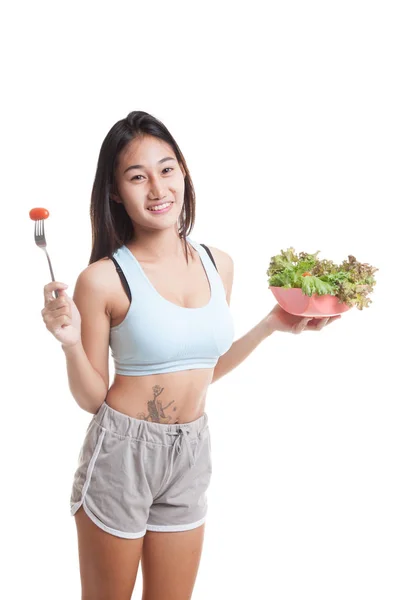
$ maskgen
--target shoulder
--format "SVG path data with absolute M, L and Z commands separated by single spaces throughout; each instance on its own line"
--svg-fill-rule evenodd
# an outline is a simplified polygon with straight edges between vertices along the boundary
M 232 288 L 234 272 L 234 263 L 232 257 L 226 252 L 218 248 L 212 246 L 208 246 L 213 256 L 216 263 L 217 267 L 225 288 L 228 303 L 229 305 Z
M 98 260 L 87 266 L 79 275 L 75 287 L 78 288 L 81 294 L 95 294 L 94 298 L 104 304 L 104 309 L 107 314 L 111 314 L 111 309 L 114 297 L 114 291 L 118 282 L 118 278 L 113 261 L 106 257 Z
M 111 271 L 112 261 L 105 257 L 94 262 L 89 265 L 80 273 L 78 278 L 82 283 L 86 285 L 99 290 L 107 286 L 107 277 Z
M 229 271 L 233 269 L 233 260 L 231 256 L 226 252 L 218 248 L 212 246 L 208 246 L 217 264 L 219 270 L 220 265 L 222 270 L 229 270 Z

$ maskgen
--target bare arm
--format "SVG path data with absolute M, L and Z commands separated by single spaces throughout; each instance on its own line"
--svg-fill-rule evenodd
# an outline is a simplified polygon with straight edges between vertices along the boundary
M 81 340 L 72 347 L 62 347 L 66 358 L 69 387 L 74 398 L 80 407 L 87 412 L 95 414 L 105 399 L 108 391 L 109 379 L 109 343 L 110 321 L 107 313 L 106 294 L 106 287 L 104 273 L 104 263 L 93 263 L 79 275 L 75 288 L 73 298 L 81 316 Z
M 80 342 L 71 347 L 63 348 L 66 358 L 69 388 L 78 405 L 84 410 L 90 413 L 95 414 L 106 397 L 108 389 L 102 377 L 92 366 L 85 352 L 83 345 Z

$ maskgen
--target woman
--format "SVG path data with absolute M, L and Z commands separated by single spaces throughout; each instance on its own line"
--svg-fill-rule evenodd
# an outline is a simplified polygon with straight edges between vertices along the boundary
M 150 114 L 136 110 L 112 126 L 101 147 L 91 199 L 92 251 L 88 267 L 78 276 L 72 301 L 61 282 L 51 282 L 44 287 L 45 307 L 41 313 L 48 329 L 61 342 L 66 358 L 70 389 L 79 406 L 94 415 L 87 430 L 71 492 L 71 514 L 75 516 L 78 538 L 82 595 L 86 599 L 131 599 L 140 558 L 142 562 L 144 600 L 183 600 L 191 597 L 202 551 L 207 504 L 206 493 L 211 477 L 210 441 L 205 403 L 208 386 L 240 364 L 261 342 L 275 331 L 299 333 L 306 328 L 318 330 L 333 319 L 310 320 L 292 316 L 277 306 L 243 338 L 233 342 L 233 321 L 229 306 L 233 277 L 233 261 L 227 253 L 214 247 L 208 248 L 188 237 L 195 220 L 195 195 L 189 171 L 179 147 L 165 126 Z M 115 378 L 109 389 L 108 346 L 115 361 Z M 57 288 L 60 297 L 52 297 Z

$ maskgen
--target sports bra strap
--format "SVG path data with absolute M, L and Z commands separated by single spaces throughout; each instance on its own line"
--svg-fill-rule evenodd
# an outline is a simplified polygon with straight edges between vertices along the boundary
M 208 254 L 216 269 L 218 271 L 216 264 L 211 252 L 208 247 L 204 244 L 199 244 L 204 247 Z
M 129 285 L 123 272 L 119 264 L 116 259 L 112 256 L 110 256 L 111 259 L 114 263 L 117 271 L 119 275 L 123 286 L 128 296 L 130 303 L 132 300 L 131 291 Z M 218 271 L 216 264 L 211 252 L 208 247 L 204 244 L 199 244 L 204 247 L 213 263 L 217 271 Z
M 114 263 L 117 271 L 119 275 L 124 288 L 129 298 L 130 303 L 132 300 L 131 291 L 129 285 L 123 272 L 119 264 L 116 259 L 112 256 L 110 256 L 111 259 Z

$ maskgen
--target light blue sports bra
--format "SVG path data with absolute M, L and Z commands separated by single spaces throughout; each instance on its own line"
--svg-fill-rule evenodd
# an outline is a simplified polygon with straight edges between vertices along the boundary
M 180 306 L 167 300 L 158 293 L 146 275 L 139 262 L 125 244 L 113 253 L 113 257 L 118 263 L 130 288 L 132 299 L 128 312 L 122 322 L 110 329 L 110 347 L 115 366 L 115 373 L 129 376 L 146 375 L 201 368 L 213 368 L 221 356 L 232 346 L 234 334 L 234 326 L 232 314 L 226 299 L 226 295 L 222 280 L 206 251 L 201 245 L 187 237 L 187 241 L 198 252 L 207 275 L 211 290 L 211 296 L 207 305 L 197 308 L 188 308 Z

